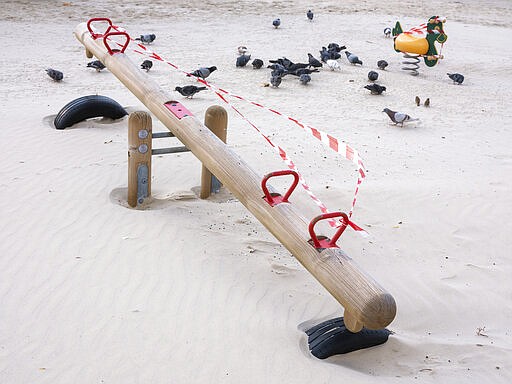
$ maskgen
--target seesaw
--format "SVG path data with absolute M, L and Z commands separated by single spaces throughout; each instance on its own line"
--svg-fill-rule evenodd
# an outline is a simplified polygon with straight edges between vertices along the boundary
M 320 215 L 309 221 L 288 200 L 297 183 L 297 174 L 292 171 L 277 171 L 264 176 L 259 175 L 237 154 L 203 124 L 183 105 L 163 90 L 143 71 L 134 64 L 124 52 L 130 42 L 130 36 L 124 32 L 110 32 L 113 23 L 108 19 L 94 19 L 76 26 L 74 33 L 77 39 L 85 46 L 88 57 L 94 55 L 168 128 L 203 164 L 286 248 L 327 290 L 344 308 L 343 328 L 362 337 L 367 336 L 369 330 L 382 330 L 393 321 L 396 313 L 396 305 L 393 297 L 368 274 L 363 271 L 336 243 L 350 221 L 345 213 L 337 212 Z M 315 227 L 318 222 L 338 218 L 342 223 L 331 238 L 315 234 Z M 290 177 L 294 180 L 284 195 L 275 192 L 268 182 L 272 177 Z M 110 24 L 104 33 L 95 33 L 91 28 L 91 21 L 99 21 Z M 108 43 L 114 38 L 127 39 L 120 49 L 112 49 Z M 366 346 L 367 340 L 361 344 L 366 347 L 384 342 L 381 335 L 372 343 Z M 340 323 L 334 322 L 326 327 L 341 330 Z M 328 335 L 316 341 L 329 342 Z M 326 357 L 330 354 L 317 353 L 317 357 Z M 340 353 L 331 348 L 332 353 Z

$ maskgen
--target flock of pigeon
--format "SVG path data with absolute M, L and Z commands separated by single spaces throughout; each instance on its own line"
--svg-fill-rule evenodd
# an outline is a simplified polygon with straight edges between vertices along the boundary
M 295 63 L 285 57 L 270 60 L 267 68 L 271 70 L 269 82 L 265 86 L 279 87 L 284 77 L 289 76 L 296 77 L 301 84 L 306 85 L 312 81 L 312 74 L 319 72 L 324 65 L 332 71 L 341 70 L 341 66 L 338 60 L 342 57 L 342 50 L 350 64 L 363 66 L 363 62 L 358 56 L 348 51 L 345 45 L 341 46 L 336 43 L 330 43 L 319 51 L 320 59 L 315 58 L 312 54 L 308 52 L 308 63 Z M 379 76 L 378 72 L 371 70 L 367 76 L 372 83 L 364 86 L 373 95 L 380 95 L 386 91 L 386 87 L 375 83 Z M 393 123 L 402 125 L 406 122 L 417 120 L 404 113 L 395 111 L 385 108 L 382 112 L 386 113 Z M 185 97 L 191 98 L 199 92 L 208 88 L 193 85 L 175 86 L 175 90 Z M 247 53 L 247 46 L 238 46 L 238 56 L 235 63 L 236 67 L 246 67 L 251 60 L 251 55 Z M 190 72 L 187 76 L 205 79 L 218 69 L 215 65 L 208 67 L 201 67 Z M 49 77 L 59 83 L 64 77 L 62 72 L 49 67 L 46 71 Z M 134 39 L 144 44 L 152 44 L 156 38 L 156 34 L 144 34 Z M 99 59 L 87 63 L 87 68 L 92 68 L 99 72 L 106 67 Z M 457 73 L 448 73 L 449 78 L 456 84 L 462 84 L 464 80 L 464 75 Z M 264 65 L 264 60 L 257 58 L 251 62 L 253 69 L 261 69 Z M 142 70 L 149 71 L 153 65 L 152 61 L 146 59 L 140 65 Z M 385 60 L 378 60 L 377 67 L 382 71 L 389 65 Z M 281 18 L 275 18 L 271 24 L 277 29 L 281 26 Z M 384 37 L 391 37 L 391 29 L 387 26 L 384 30 Z M 309 9 L 306 14 L 309 21 L 313 21 L 314 13 Z M 429 97 L 424 103 L 427 108 L 430 104 Z M 420 105 L 419 96 L 415 97 L 416 104 Z

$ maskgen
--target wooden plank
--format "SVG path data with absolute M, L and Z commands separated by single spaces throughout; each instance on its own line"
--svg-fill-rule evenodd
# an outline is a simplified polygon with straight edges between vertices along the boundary
M 300 262 L 334 297 L 345 309 L 345 315 L 349 320 L 348 329 L 355 332 L 364 326 L 370 329 L 382 329 L 394 319 L 396 312 L 396 305 L 393 297 L 382 288 L 374 279 L 360 269 L 358 265 L 340 249 L 335 248 L 318 250 L 309 244 L 308 220 L 301 215 L 292 204 L 284 203 L 272 207 L 264 201 L 261 186 L 262 176 L 258 175 L 241 157 L 229 148 L 194 116 L 188 115 L 178 106 L 180 113 L 175 115 L 166 105 L 170 102 L 179 104 L 167 93 L 160 88 L 145 72 L 140 70 L 124 53 L 109 54 L 101 39 L 93 40 L 84 23 L 77 26 L 74 33 L 78 40 L 91 52 L 169 129 L 238 199 Z

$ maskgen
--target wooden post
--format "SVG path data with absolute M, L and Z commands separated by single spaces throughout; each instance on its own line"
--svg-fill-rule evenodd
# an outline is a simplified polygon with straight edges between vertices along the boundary
M 204 124 L 221 140 L 226 144 L 227 130 L 227 124 L 228 118 L 227 111 L 223 107 L 214 105 L 208 108 L 205 115 Z M 209 197 L 212 191 L 212 178 L 214 176 L 204 165 L 202 166 L 201 183 L 200 198 L 205 199 Z
M 146 112 L 142 111 L 138 111 L 130 114 L 128 122 L 128 142 L 129 146 L 128 153 L 128 203 L 131 207 L 135 207 L 151 195 L 151 168 L 152 146 L 152 123 L 151 116 Z
M 310 238 L 308 227 L 309 221 L 292 204 L 283 203 L 272 206 L 264 200 L 261 186 L 262 176 L 257 174 L 239 155 L 230 149 L 183 106 L 164 90 L 149 76 L 131 61 L 127 55 L 121 52 L 110 54 L 107 50 L 102 39 L 94 40 L 83 22 L 76 27 L 74 33 L 78 40 L 89 50 L 163 123 L 231 192 L 298 260 L 334 297 L 344 308 L 348 320 L 347 329 L 356 333 L 362 326 L 372 329 L 382 329 L 391 323 L 396 313 L 396 303 L 391 295 L 339 248 L 317 249 L 308 242 Z

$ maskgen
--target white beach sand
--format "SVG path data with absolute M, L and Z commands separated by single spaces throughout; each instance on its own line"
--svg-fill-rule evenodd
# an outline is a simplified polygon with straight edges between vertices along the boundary
M 389 1 L 323 1 L 313 6 L 306 2 L 194 2 L 177 6 L 165 1 L 140 2 L 130 0 L 118 2 L 11 1 L 0 9 L 1 75 L 0 99 L 2 148 L 7 152 L 0 170 L 0 384 L 45 383 L 512 383 L 512 223 L 512 107 L 511 34 L 512 5 L 510 1 L 411 2 Z M 347 229 L 338 244 L 396 298 L 398 313 L 389 327 L 394 333 L 384 345 L 319 361 L 309 353 L 303 327 L 344 314 L 341 306 L 227 190 L 207 201 L 197 198 L 201 163 L 189 153 L 153 158 L 153 201 L 144 209 L 127 209 L 127 117 L 118 121 L 89 120 L 62 131 L 53 128 L 53 118 L 67 102 L 84 95 L 99 94 L 113 98 L 130 111 L 147 110 L 107 69 L 98 73 L 86 67 L 84 48 L 72 34 L 76 24 L 105 15 L 132 34 L 155 33 L 157 38 L 150 48 L 186 71 L 208 64 L 220 68 L 208 79 L 215 84 L 306 122 L 350 144 L 361 153 L 369 173 L 360 188 L 353 219 L 371 234 L 367 239 Z M 292 157 L 314 191 L 330 210 L 350 210 L 356 180 L 355 166 L 288 121 L 238 101 L 234 103 Z M 269 69 L 235 68 L 236 46 L 246 45 L 253 57 L 266 61 L 284 56 L 300 62 L 332 41 L 344 44 L 365 62 L 356 68 L 341 57 L 339 73 L 323 68 L 306 88 L 289 77 L 277 89 L 260 86 L 269 79 Z M 431 69 L 421 63 L 420 76 L 413 77 L 401 70 L 402 55 L 394 52 L 392 40 L 384 38 L 382 30 L 400 20 L 405 30 L 425 22 L 432 15 L 447 16 L 444 59 Z M 261 174 L 286 167 L 258 133 L 229 109 L 228 145 Z M 187 100 L 173 91 L 175 86 L 194 82 L 157 61 L 149 75 L 202 120 L 207 106 L 223 103 L 210 91 Z M 379 58 L 391 63 L 377 81 L 388 89 L 381 97 L 364 90 L 368 70 L 375 70 Z M 321 213 L 299 186 L 291 199 L 309 218 Z M 385 107 L 405 112 L 420 120 L 401 127 L 393 125 L 381 110 Z M 57 84 L 44 74 L 47 66 L 64 71 L 64 80 Z M 461 86 L 453 85 L 446 72 L 460 72 L 467 78 Z M 431 100 L 430 108 L 414 105 L 415 96 Z M 280 16 L 283 26 L 274 30 L 270 21 Z M 304 13 L 311 7 L 316 17 L 310 24 Z M 155 132 L 166 128 L 155 119 Z M 143 59 L 130 52 L 135 63 Z

